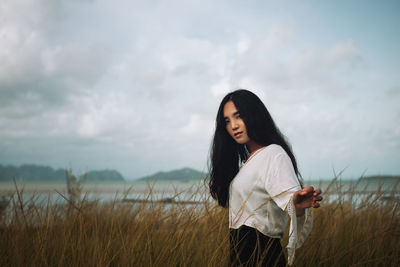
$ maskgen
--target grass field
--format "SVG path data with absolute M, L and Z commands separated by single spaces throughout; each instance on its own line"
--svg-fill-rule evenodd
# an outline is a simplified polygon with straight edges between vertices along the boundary
M 18 190 L 7 210 L 0 215 L 0 266 L 227 266 L 229 257 L 228 220 L 227 210 L 216 206 L 212 200 L 192 205 L 159 203 L 155 202 L 129 203 L 117 201 L 104 202 L 77 200 L 73 203 L 62 205 L 48 201 L 36 202 L 33 197 L 29 200 L 24 200 L 23 191 Z M 343 189 L 338 181 L 331 183 L 324 195 L 324 200 L 321 208 L 314 210 L 313 230 L 303 246 L 297 251 L 294 266 L 400 266 L 400 204 L 398 196 L 398 187 L 394 187 L 390 195 L 378 190 L 373 193 L 355 194 L 353 186 Z M 151 189 L 146 197 L 151 199 Z M 282 243 L 286 242 L 284 237 Z

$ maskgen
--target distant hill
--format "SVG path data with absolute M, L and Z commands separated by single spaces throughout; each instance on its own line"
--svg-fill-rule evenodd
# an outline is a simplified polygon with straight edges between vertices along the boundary
M 374 176 L 370 176 L 362 177 L 361 180 L 368 181 L 382 182 L 387 181 L 400 181 L 400 176 L 382 175 L 372 175 Z
M 121 174 L 118 171 L 114 170 L 102 170 L 100 171 L 89 171 L 86 180 L 89 181 L 116 181 L 120 182 L 125 181 L 125 180 Z
M 19 167 L 17 167 L 10 165 L 6 166 L 0 165 L 0 182 L 11 182 L 15 178 L 16 181 L 33 182 L 62 182 L 66 181 L 66 169 L 58 169 L 56 170 L 50 167 L 30 164 L 26 164 Z M 114 170 L 104 170 L 98 171 L 94 170 L 88 172 L 85 181 L 92 182 L 116 181 L 119 182 L 125 181 L 122 175 L 118 172 Z
M 154 181 L 161 181 L 159 182 L 166 181 L 186 182 L 191 181 L 200 181 L 200 180 L 205 178 L 206 174 L 206 173 L 201 172 L 191 168 L 184 168 L 182 169 L 174 170 L 167 172 L 158 172 L 152 175 L 146 176 L 138 179 L 137 181 L 147 181 L 145 180 Z

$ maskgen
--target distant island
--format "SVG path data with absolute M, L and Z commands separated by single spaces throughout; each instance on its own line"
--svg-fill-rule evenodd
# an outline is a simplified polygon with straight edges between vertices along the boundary
M 181 168 L 183 169 L 179 169 L 166 172 L 158 172 L 154 174 L 137 179 L 136 181 L 154 181 L 165 182 L 163 181 L 172 182 L 180 182 L 199 181 L 203 179 L 207 176 L 207 174 L 196 170 L 191 168 Z
M 198 181 L 204 179 L 208 176 L 208 173 L 201 172 L 191 168 L 185 168 L 179 169 L 166 172 L 158 172 L 154 174 L 139 178 L 134 181 L 141 181 L 176 182 L 181 182 Z M 400 181 L 400 176 L 390 175 L 371 175 L 369 176 L 365 176 L 359 179 L 362 181 L 369 182 L 395 182 Z M 354 181 L 359 180 L 358 179 L 350 179 Z
M 24 164 L 19 167 L 8 165 L 6 166 L 0 165 L 0 182 L 12 182 L 14 179 L 19 182 L 66 182 L 66 169 L 54 169 L 48 166 L 44 166 L 31 164 Z M 119 172 L 115 170 L 95 170 L 87 172 L 87 177 L 83 181 L 90 182 L 124 182 L 125 180 Z
M 384 175 L 372 175 L 374 176 L 370 176 L 362 177 L 361 180 L 366 181 L 382 182 L 387 181 L 391 181 L 395 182 L 396 181 L 400 181 L 400 176 Z
M 52 167 L 32 164 L 25 164 L 18 167 L 10 165 L 4 166 L 0 164 L 0 182 L 11 182 L 15 179 L 18 182 L 66 182 L 66 169 L 53 169 Z M 137 182 L 147 181 L 156 182 L 188 182 L 204 180 L 209 174 L 190 168 L 186 167 L 170 171 L 162 171 L 136 179 L 128 181 Z M 87 175 L 84 181 L 87 182 L 126 182 L 126 180 L 118 171 L 105 169 L 107 170 L 93 170 L 86 173 Z M 395 182 L 400 181 L 400 175 L 371 175 L 369 176 L 361 177 L 359 180 L 369 182 Z M 355 181 L 359 179 L 352 179 Z

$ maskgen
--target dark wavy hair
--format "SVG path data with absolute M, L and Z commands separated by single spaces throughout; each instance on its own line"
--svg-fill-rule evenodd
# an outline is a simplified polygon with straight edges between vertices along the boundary
M 259 98 L 253 93 L 247 90 L 240 89 L 227 94 L 223 99 L 219 107 L 216 119 L 216 127 L 211 149 L 210 156 L 209 186 L 211 195 L 218 203 L 221 207 L 227 207 L 229 200 L 229 187 L 231 182 L 238 172 L 240 162 L 248 158 L 249 153 L 245 145 L 238 144 L 229 134 L 226 129 L 226 124 L 223 113 L 224 105 L 231 100 L 234 104 L 245 124 L 249 138 L 259 145 L 266 146 L 273 144 L 280 145 L 286 152 L 290 158 L 295 172 L 298 177 L 301 177 L 297 167 L 296 159 L 289 144 L 274 122 L 270 114 L 265 106 Z

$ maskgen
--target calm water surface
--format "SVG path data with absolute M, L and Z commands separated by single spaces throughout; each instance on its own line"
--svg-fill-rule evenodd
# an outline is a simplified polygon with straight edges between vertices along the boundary
M 197 202 L 212 201 L 208 192 L 208 188 L 202 183 L 189 182 L 185 183 L 163 183 L 127 182 L 125 183 L 86 183 L 82 185 L 81 196 L 87 200 L 98 200 L 99 202 L 112 201 L 132 200 L 143 201 L 188 201 Z M 396 183 L 392 180 L 385 181 L 385 183 L 346 180 L 333 183 L 330 181 L 305 181 L 304 186 L 311 185 L 317 188 L 321 188 L 327 201 L 346 200 L 351 197 L 356 201 L 366 196 L 380 194 L 384 197 L 400 198 L 400 184 Z M 31 201 L 43 204 L 50 203 L 66 203 L 68 196 L 66 184 L 62 183 L 17 183 L 17 187 L 20 194 L 20 199 L 25 203 Z M 14 183 L 0 183 L 0 202 L 8 200 L 12 196 L 15 203 L 19 197 Z

